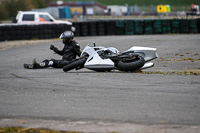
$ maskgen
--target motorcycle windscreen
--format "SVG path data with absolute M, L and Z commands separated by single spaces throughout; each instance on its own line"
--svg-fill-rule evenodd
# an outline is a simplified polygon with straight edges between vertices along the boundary
M 103 59 L 97 54 L 96 54 L 93 56 L 88 58 L 84 66 L 86 68 L 96 71 L 105 71 L 109 70 L 107 71 L 114 69 L 114 62 L 110 59 Z

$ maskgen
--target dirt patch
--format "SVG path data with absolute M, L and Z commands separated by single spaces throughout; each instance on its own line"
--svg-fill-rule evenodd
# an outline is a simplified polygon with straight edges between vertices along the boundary
M 35 133 L 33 132 L 37 133 L 35 132 L 40 133 L 80 133 L 82 132 L 68 131 L 70 132 L 66 131 L 57 131 L 45 129 L 39 129 L 29 128 L 15 127 L 2 127 L 1 129 L 0 127 L 0 132 L 3 133 L 8 133 L 9 132 L 16 133 L 14 132 L 19 133 Z
M 174 74 L 179 75 L 200 75 L 200 69 L 194 69 L 192 70 L 177 71 L 141 71 L 137 73 L 148 74 L 159 74 L 170 75 Z

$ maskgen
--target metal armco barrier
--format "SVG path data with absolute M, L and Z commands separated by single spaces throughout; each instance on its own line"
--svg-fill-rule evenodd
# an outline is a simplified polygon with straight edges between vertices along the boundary
M 125 20 L 105 21 L 101 21 L 95 22 L 97 21 L 85 22 L 74 22 L 73 25 L 76 29 L 75 34 L 75 36 L 94 36 L 117 35 L 126 35 L 149 34 L 185 34 L 190 33 L 195 34 L 200 33 L 200 19 L 170 19 L 164 20 L 156 19 L 154 20 Z M 41 24 L 39 25 L 0 25 L 0 41 L 13 40 L 18 40 L 37 39 L 41 39 L 58 38 L 62 32 L 66 31 L 71 29 L 71 27 L 65 24 Z

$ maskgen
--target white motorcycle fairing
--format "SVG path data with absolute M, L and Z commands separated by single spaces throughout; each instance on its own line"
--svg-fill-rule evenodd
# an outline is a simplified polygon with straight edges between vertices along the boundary
M 130 51 L 135 51 L 133 52 L 141 56 L 145 59 L 145 62 L 147 62 L 157 58 L 158 57 L 157 52 L 157 48 L 144 47 L 134 46 L 129 49 L 123 52 L 124 53 Z
M 94 47 L 86 46 L 82 52 L 83 55 L 84 52 L 90 55 L 86 61 L 84 65 L 84 67 L 89 69 L 98 71 L 101 70 L 111 70 L 115 68 L 114 63 L 111 59 L 102 59 L 97 52 L 101 50 L 108 50 L 108 49 L 114 52 L 120 53 L 119 52 L 116 48 L 110 47 L 111 48 L 99 47 Z
M 89 56 L 86 61 L 84 65 L 84 67 L 89 69 L 97 71 L 106 70 L 111 70 L 115 68 L 115 66 L 114 62 L 110 59 L 108 58 L 104 59 L 99 56 L 98 51 L 104 51 L 109 50 L 113 52 L 113 53 L 120 54 L 119 50 L 113 47 L 106 48 L 101 46 L 96 47 L 92 47 L 88 45 L 83 49 L 81 56 L 85 53 L 87 53 Z M 157 49 L 156 48 L 144 47 L 134 46 L 129 49 L 121 53 L 131 52 L 129 51 L 134 51 L 134 53 L 139 55 L 140 56 L 144 58 L 145 62 L 144 66 L 139 69 L 144 69 L 149 68 L 154 66 L 154 63 L 152 62 L 148 62 L 150 61 L 157 58 L 158 57 L 157 53 Z
M 144 69 L 149 68 L 154 66 L 154 63 L 152 62 L 148 62 L 157 58 L 158 58 L 157 52 L 157 48 L 144 47 L 134 46 L 129 49 L 123 52 L 134 51 L 134 53 L 138 54 L 138 55 L 143 57 L 145 61 L 145 63 L 143 67 L 139 69 Z
M 86 62 L 84 66 L 86 68 L 93 70 L 103 69 L 110 70 L 114 69 L 114 62 L 110 59 L 102 59 L 96 52 L 94 55 L 89 57 Z

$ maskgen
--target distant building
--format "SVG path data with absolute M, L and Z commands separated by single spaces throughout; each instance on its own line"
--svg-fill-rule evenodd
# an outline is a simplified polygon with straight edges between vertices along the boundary
M 108 7 L 107 5 L 107 9 L 110 11 L 111 15 L 115 15 L 120 16 L 126 14 L 127 14 L 128 10 L 128 7 L 126 6 L 113 5 L 109 5 Z
M 130 14 L 139 13 L 139 8 L 136 4 L 135 6 L 130 6 L 128 7 L 128 11 Z
M 59 7 L 66 6 L 71 8 L 71 12 L 73 16 L 86 15 L 104 15 L 104 12 L 106 8 L 107 7 L 103 5 L 95 2 L 68 2 L 58 1 L 56 2 L 52 2 L 48 5 L 51 7 Z

